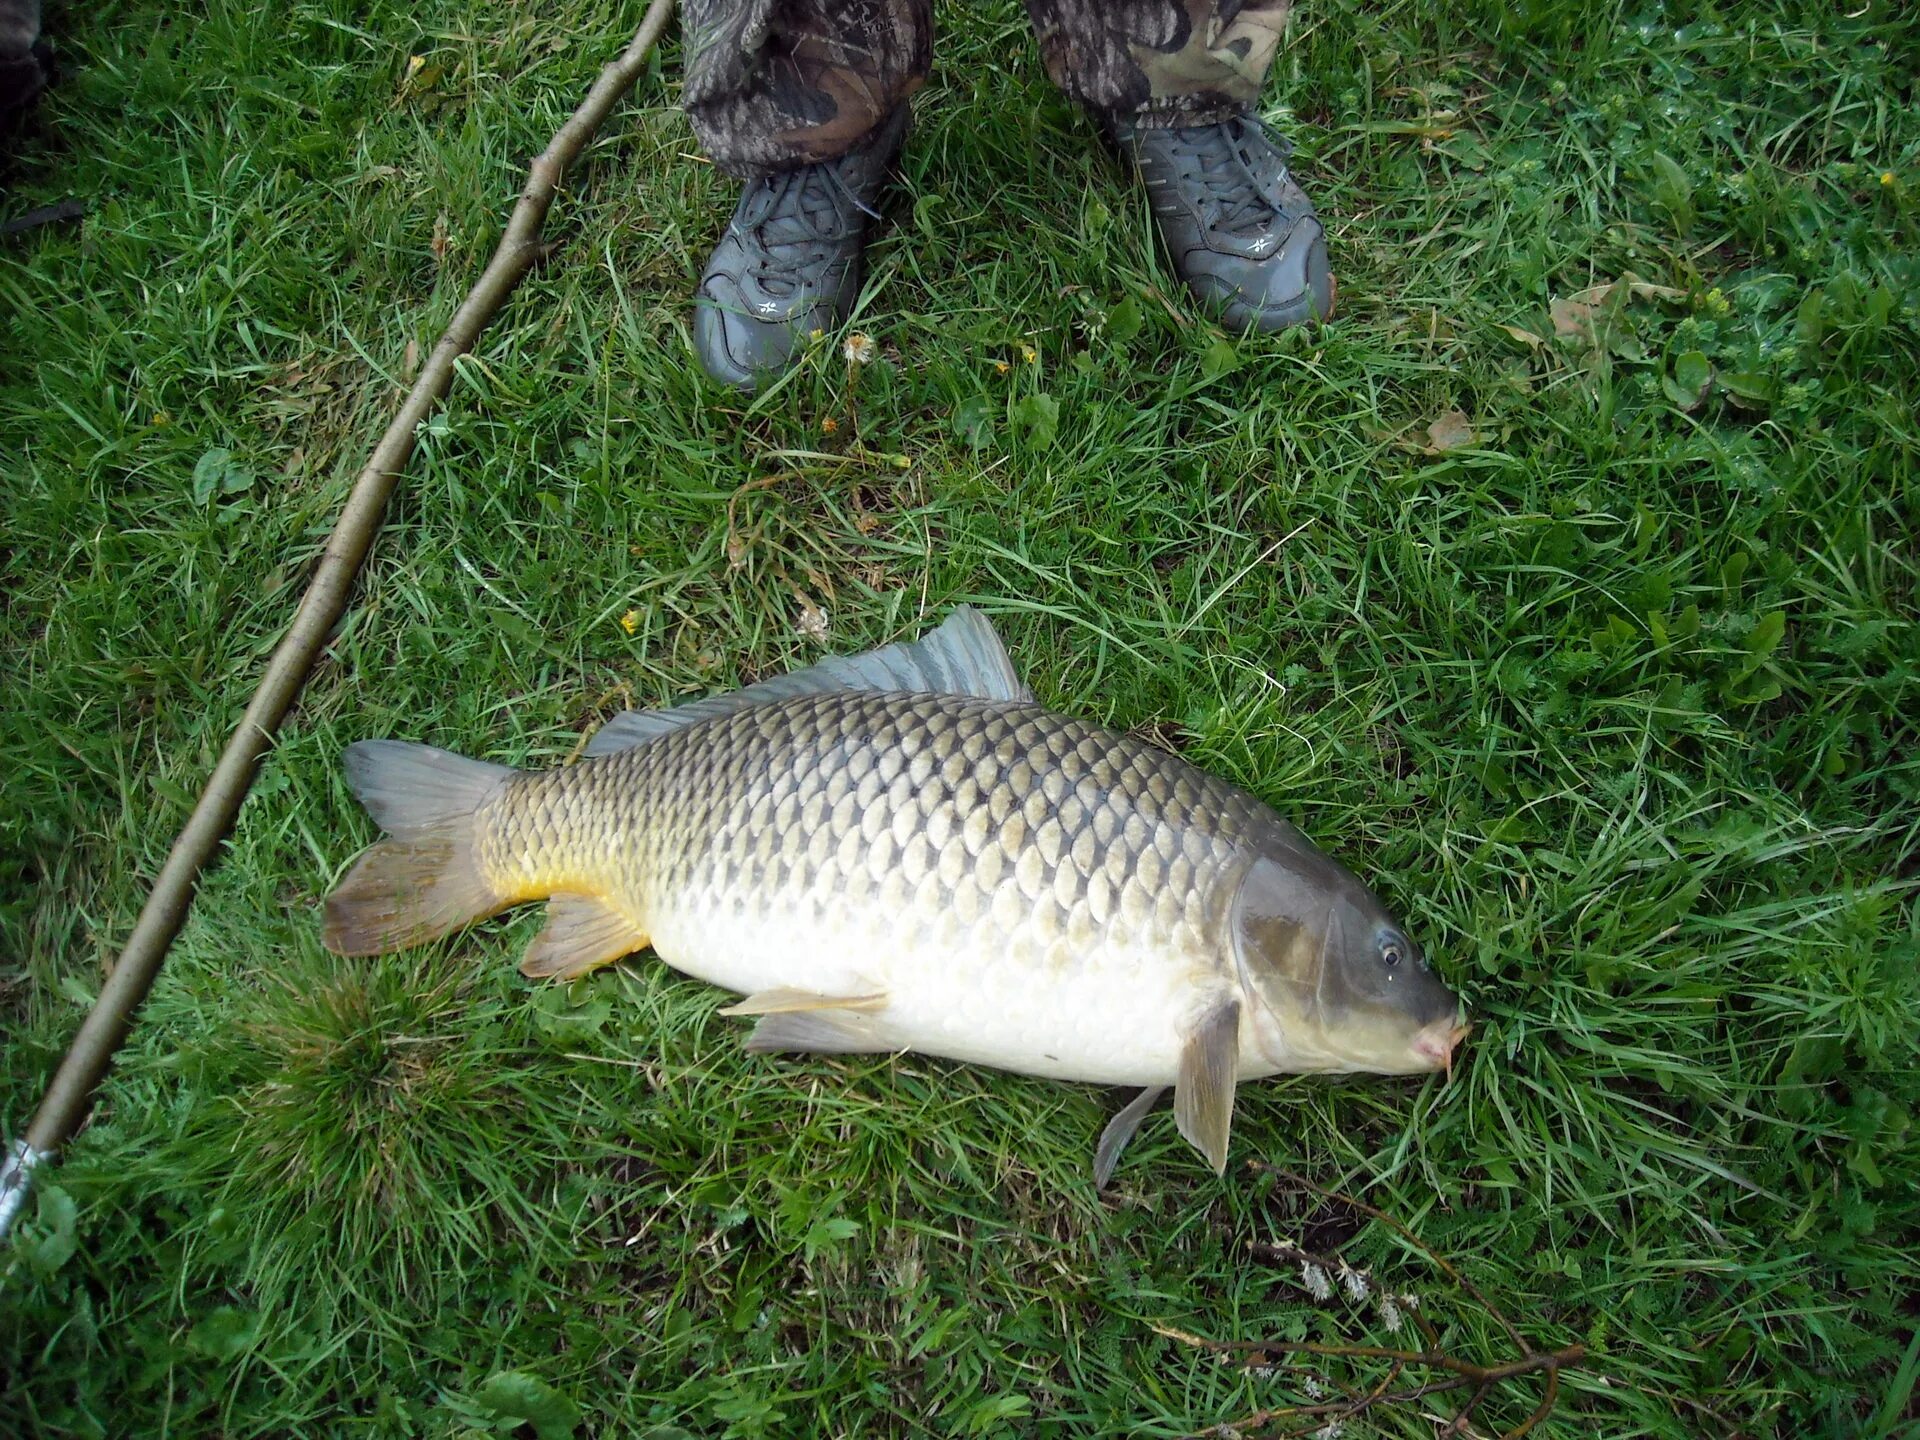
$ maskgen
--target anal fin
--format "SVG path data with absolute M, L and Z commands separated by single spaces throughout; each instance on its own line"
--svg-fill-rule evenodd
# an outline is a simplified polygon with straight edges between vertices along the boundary
M 875 1016 L 851 1009 L 813 1009 L 764 1013 L 743 1046 L 747 1053 L 884 1054 L 903 1048 L 890 1039 Z
M 559 891 L 551 895 L 546 925 L 533 940 L 519 966 L 528 977 L 550 977 L 570 981 L 647 946 L 649 937 L 628 917 L 599 897 L 577 892 Z
M 730 1017 L 798 1013 L 825 1010 L 874 1011 L 886 1008 L 888 997 L 884 992 L 842 997 L 831 996 L 799 989 L 781 987 L 753 993 L 731 1005 L 721 1008 L 717 1014 Z

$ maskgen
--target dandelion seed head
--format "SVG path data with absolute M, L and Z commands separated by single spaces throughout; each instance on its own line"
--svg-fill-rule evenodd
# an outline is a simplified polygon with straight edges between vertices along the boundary
M 828 616 L 820 606 L 809 603 L 802 606 L 796 625 L 797 630 L 803 637 L 819 642 L 824 642 L 828 636 L 829 628 Z
M 1380 1316 L 1385 1329 L 1392 1334 L 1401 1330 L 1404 1322 L 1404 1316 L 1394 1296 L 1383 1295 L 1380 1302 Z
M 1314 1262 L 1302 1260 L 1301 1265 L 1301 1283 L 1316 1300 L 1324 1301 L 1332 1298 L 1332 1287 L 1325 1270 Z
M 1365 1300 L 1370 1292 L 1370 1286 L 1365 1273 L 1342 1262 L 1339 1267 L 1338 1276 L 1342 1286 L 1350 1298 L 1355 1301 Z
M 865 366 L 877 357 L 877 344 L 868 334 L 856 332 L 848 337 L 844 343 L 843 352 L 848 363 L 857 366 Z

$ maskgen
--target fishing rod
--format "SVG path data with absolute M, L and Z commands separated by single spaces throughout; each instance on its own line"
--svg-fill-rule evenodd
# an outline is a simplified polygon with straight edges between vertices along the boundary
M 673 0 L 653 0 L 632 39 L 618 58 L 606 65 L 583 101 L 530 165 L 529 176 L 491 259 L 451 320 L 352 487 L 294 617 L 151 889 L 126 945 L 50 1083 L 27 1129 L 0 1164 L 0 1240 L 4 1240 L 27 1202 L 34 1176 L 74 1136 L 190 910 L 201 873 L 228 832 L 284 717 L 345 610 L 360 569 L 381 526 L 388 500 L 414 449 L 417 429 L 449 391 L 457 360 L 468 352 L 526 274 L 550 251 L 540 231 L 568 169 L 638 78 L 673 11 Z

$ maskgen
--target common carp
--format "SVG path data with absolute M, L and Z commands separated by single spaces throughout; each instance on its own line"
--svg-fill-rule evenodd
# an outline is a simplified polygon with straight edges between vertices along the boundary
M 1461 1006 L 1412 939 L 1357 878 L 1259 799 L 1148 743 L 1040 707 L 984 616 L 963 607 L 925 638 L 823 663 L 726 695 L 612 719 L 573 766 L 528 773 L 401 741 L 358 741 L 344 756 L 352 789 L 385 832 L 327 899 L 325 945 L 343 955 L 382 953 L 429 940 L 525 900 L 548 899 L 548 920 L 520 963 L 526 975 L 572 979 L 649 946 L 671 967 L 745 996 L 720 1014 L 757 1017 L 745 1047 L 753 1053 L 920 1053 L 1063 1080 L 1143 1087 L 1102 1133 L 1094 1165 L 1098 1184 L 1164 1088 L 1174 1087 L 1177 1127 L 1219 1173 L 1225 1167 L 1236 1082 L 1291 1072 L 1421 1073 L 1448 1069 L 1464 1028 Z

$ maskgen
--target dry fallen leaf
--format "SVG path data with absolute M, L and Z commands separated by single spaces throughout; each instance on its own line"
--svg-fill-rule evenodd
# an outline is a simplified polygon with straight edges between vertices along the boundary
M 441 212 L 436 219 L 431 241 L 431 252 L 437 265 L 443 265 L 449 248 L 447 213 Z
M 1427 428 L 1431 453 L 1441 453 L 1472 444 L 1476 436 L 1465 414 L 1458 410 L 1450 410 L 1437 417 Z
M 1555 334 L 1561 337 L 1576 337 L 1585 332 L 1594 309 L 1594 305 L 1572 298 L 1557 298 L 1550 303 L 1550 314 Z
M 1690 293 L 1683 289 L 1652 284 L 1628 275 L 1617 281 L 1590 287 L 1550 302 L 1550 313 L 1556 335 L 1563 337 L 1576 337 L 1588 332 L 1593 314 L 1613 296 L 1616 290 L 1624 289 L 1629 300 L 1684 300 Z
M 404 351 L 401 372 L 403 380 L 411 381 L 418 371 L 420 356 L 420 349 L 417 339 L 409 339 Z
M 1630 298 L 1637 300 L 1662 299 L 1669 300 L 1684 299 L 1688 294 L 1687 290 L 1657 285 L 1639 280 L 1629 275 L 1619 281 L 1588 288 L 1568 298 L 1573 301 L 1591 306 L 1600 305 L 1618 287 L 1625 286 Z

